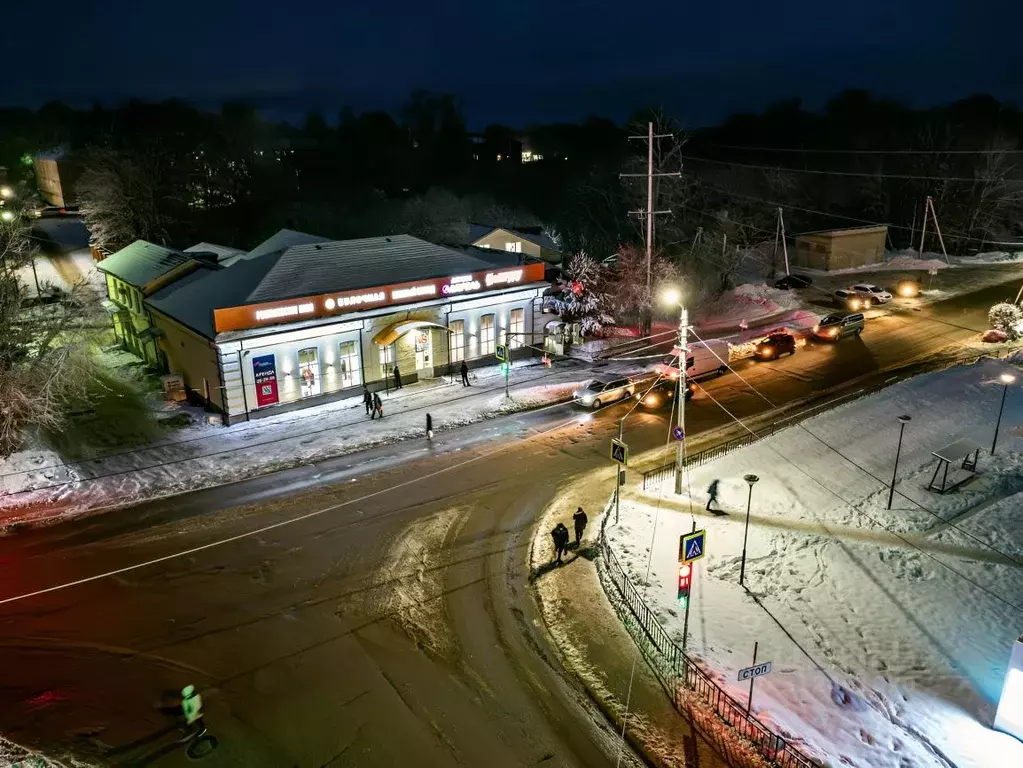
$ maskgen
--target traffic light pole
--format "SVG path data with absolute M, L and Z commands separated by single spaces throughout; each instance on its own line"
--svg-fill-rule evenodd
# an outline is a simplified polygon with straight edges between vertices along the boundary
M 693 593 L 692 585 L 695 579 L 695 565 L 691 564 L 692 568 L 690 578 L 690 593 L 685 605 L 682 647 L 682 652 L 685 653 L 687 644 L 688 634 L 688 629 L 691 601 L 692 603 Z M 692 532 L 695 533 L 696 529 L 696 524 L 694 518 Z
M 510 363 L 510 360 L 509 360 L 504 363 L 505 383 L 505 394 L 506 398 L 510 397 L 509 390 Z
M 684 466 L 685 420 L 684 416 L 687 387 L 686 376 L 688 355 L 686 349 L 688 341 L 688 312 L 684 304 L 681 304 L 678 334 L 679 362 L 679 387 L 676 399 L 678 404 L 677 425 L 681 431 L 682 437 L 677 441 L 676 452 L 676 463 L 675 494 L 682 495 L 682 478 Z
M 617 525 L 619 521 L 620 497 L 620 489 L 622 485 L 621 480 L 621 466 L 616 463 L 615 468 L 616 475 L 615 478 L 615 525 Z M 619 431 L 618 436 L 619 440 L 623 440 L 623 434 L 624 416 L 619 422 Z

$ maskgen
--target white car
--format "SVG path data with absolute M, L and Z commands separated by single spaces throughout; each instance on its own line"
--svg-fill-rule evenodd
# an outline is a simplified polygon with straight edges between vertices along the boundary
M 630 398 L 635 394 L 635 383 L 629 379 L 624 377 L 611 379 L 594 379 L 584 388 L 573 393 L 578 403 L 589 408 L 598 409 L 603 405 Z
M 876 304 L 883 304 L 892 300 L 892 294 L 880 287 L 873 284 L 856 284 L 851 287 L 852 290 L 869 297 L 872 302 Z

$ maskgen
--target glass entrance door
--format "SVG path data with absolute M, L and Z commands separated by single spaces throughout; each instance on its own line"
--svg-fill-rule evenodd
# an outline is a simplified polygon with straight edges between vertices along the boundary
M 321 390 L 320 374 L 317 348 L 309 348 L 298 351 L 299 366 L 299 374 L 302 398 L 318 395 Z
M 432 334 L 429 330 L 418 331 L 413 331 L 416 357 L 416 367 L 417 371 L 432 369 Z

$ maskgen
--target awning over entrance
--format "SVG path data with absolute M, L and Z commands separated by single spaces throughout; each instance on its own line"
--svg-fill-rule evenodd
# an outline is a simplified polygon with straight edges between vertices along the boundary
M 435 327 L 450 332 L 449 328 L 443 325 L 437 323 L 426 321 L 404 321 L 395 323 L 382 330 L 374 336 L 374 343 L 384 346 L 392 344 L 402 335 L 411 330 L 424 327 Z

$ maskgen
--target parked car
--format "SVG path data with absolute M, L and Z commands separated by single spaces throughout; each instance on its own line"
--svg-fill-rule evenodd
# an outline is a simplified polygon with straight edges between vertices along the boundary
M 727 341 L 716 339 L 691 343 L 687 348 L 686 371 L 686 378 L 699 378 L 710 375 L 723 375 L 727 370 L 727 363 L 729 359 L 729 349 Z M 670 379 L 676 379 L 680 376 L 679 361 L 680 354 L 677 346 L 671 354 L 666 356 L 657 367 L 657 372 Z
M 796 340 L 793 334 L 785 332 L 777 332 L 769 335 L 757 344 L 755 350 L 755 355 L 758 359 L 765 360 L 777 358 L 784 354 L 795 354 L 796 350 Z
M 784 276 L 775 282 L 774 287 L 780 289 L 786 290 L 806 288 L 812 284 L 812 279 L 807 276 L 799 274 L 789 274 Z
M 892 294 L 877 285 L 871 284 L 857 284 L 850 287 L 855 291 L 866 296 L 875 304 L 883 304 L 892 300 Z
M 633 381 L 627 378 L 615 378 L 613 379 L 594 379 L 586 387 L 576 391 L 574 395 L 577 402 L 586 407 L 597 409 L 606 404 L 630 398 L 635 394 L 635 385 Z
M 821 340 L 830 341 L 836 340 L 850 336 L 859 336 L 862 332 L 864 325 L 864 317 L 862 313 L 856 313 L 847 315 L 837 314 L 830 314 L 826 316 L 814 327 L 813 332 L 814 337 Z
M 678 380 L 661 379 L 651 386 L 647 384 L 640 384 L 637 388 L 636 398 L 642 407 L 652 410 L 660 409 L 671 405 L 674 401 L 678 387 Z M 689 402 L 693 397 L 697 386 L 693 383 L 688 383 L 685 392 L 685 399 Z

